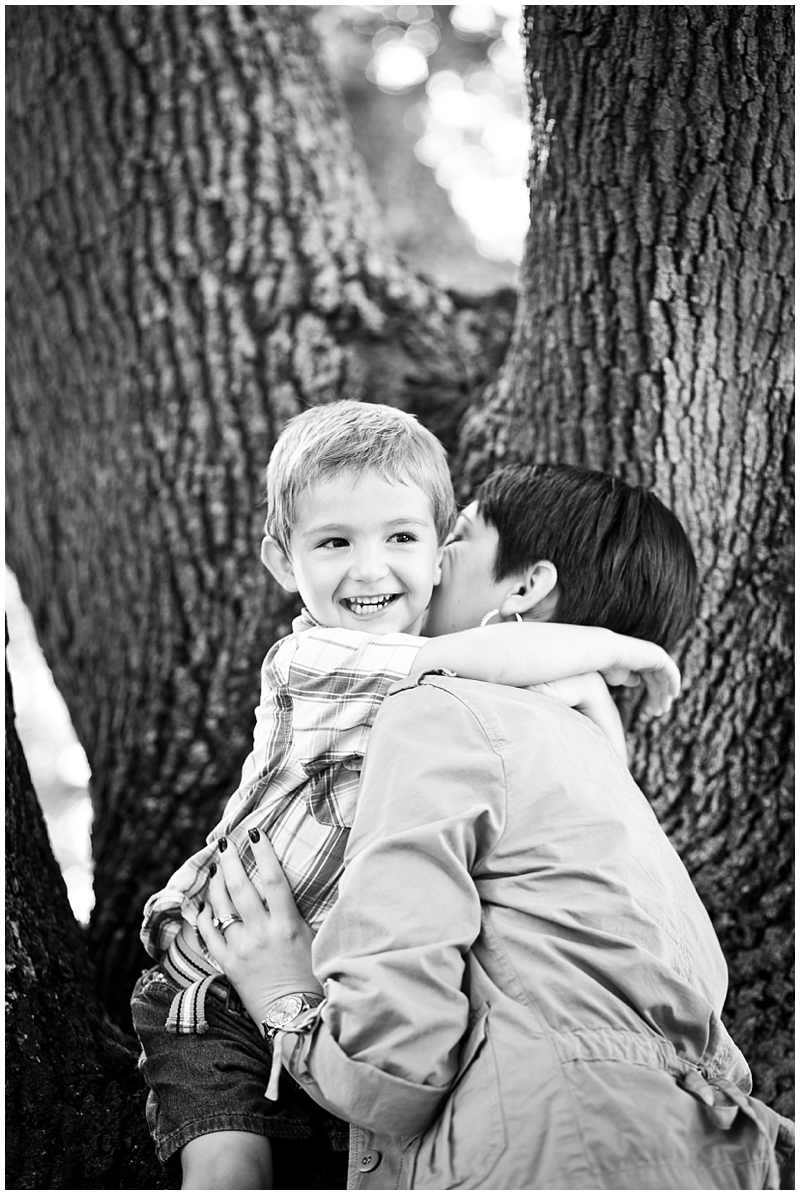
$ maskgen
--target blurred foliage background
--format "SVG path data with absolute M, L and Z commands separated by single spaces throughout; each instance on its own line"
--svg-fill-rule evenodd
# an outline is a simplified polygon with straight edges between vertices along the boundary
M 446 5 L 322 5 L 315 16 L 331 69 L 340 86 L 389 234 L 400 256 L 444 287 L 473 294 L 515 285 L 528 221 L 527 169 L 529 137 L 520 28 L 522 4 L 511 3 Z M 76 918 L 85 923 L 93 906 L 89 766 L 43 656 L 13 574 L 6 569 L 7 658 L 13 689 L 18 730 Z
M 384 210 L 390 235 L 403 258 L 445 286 L 468 291 L 484 291 L 515 283 L 528 222 L 527 167 L 529 135 L 520 26 L 521 4 L 469 4 L 449 6 L 322 6 L 317 18 L 332 71 L 341 87 L 376 196 Z

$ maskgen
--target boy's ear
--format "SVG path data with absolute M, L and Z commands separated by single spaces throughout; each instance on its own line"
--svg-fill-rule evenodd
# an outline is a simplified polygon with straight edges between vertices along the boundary
M 298 592 L 298 587 L 290 560 L 276 542 L 266 534 L 262 540 L 261 551 L 261 558 L 262 562 L 271 574 L 282 587 L 289 592 Z
M 554 615 L 559 596 L 557 568 L 549 561 L 538 561 L 532 566 L 526 569 L 515 581 L 513 586 L 500 606 L 500 613 L 502 618 L 511 618 L 518 614 L 523 617 L 528 613 L 535 621 L 550 621 Z
M 442 563 L 445 547 L 444 545 L 441 545 L 438 550 L 436 558 L 433 584 L 435 588 L 441 582 L 442 576 Z

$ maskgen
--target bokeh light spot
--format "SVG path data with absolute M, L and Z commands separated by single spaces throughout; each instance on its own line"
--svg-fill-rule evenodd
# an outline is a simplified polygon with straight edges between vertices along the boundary
M 367 69 L 367 76 L 383 90 L 391 92 L 401 92 L 412 88 L 425 80 L 428 76 L 428 66 L 425 54 L 415 45 L 396 37 L 386 41 L 378 47 L 372 60 Z

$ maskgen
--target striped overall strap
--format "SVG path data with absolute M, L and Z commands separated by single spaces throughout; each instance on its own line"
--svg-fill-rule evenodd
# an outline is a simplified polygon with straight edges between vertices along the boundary
M 179 1034 L 203 1034 L 209 1029 L 205 1014 L 205 998 L 213 983 L 224 978 L 219 970 L 199 954 L 186 941 L 181 930 L 171 944 L 161 962 L 162 969 L 181 989 L 173 999 L 166 1024 L 167 1031 Z

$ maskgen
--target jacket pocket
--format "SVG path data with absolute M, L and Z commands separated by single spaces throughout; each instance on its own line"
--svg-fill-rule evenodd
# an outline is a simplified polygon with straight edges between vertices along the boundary
M 496 1062 L 491 1042 L 488 1005 L 483 1005 L 464 1040 L 456 1077 L 439 1117 L 417 1140 L 413 1166 L 412 1189 L 481 1189 L 485 1179 L 506 1147 L 506 1136 Z

